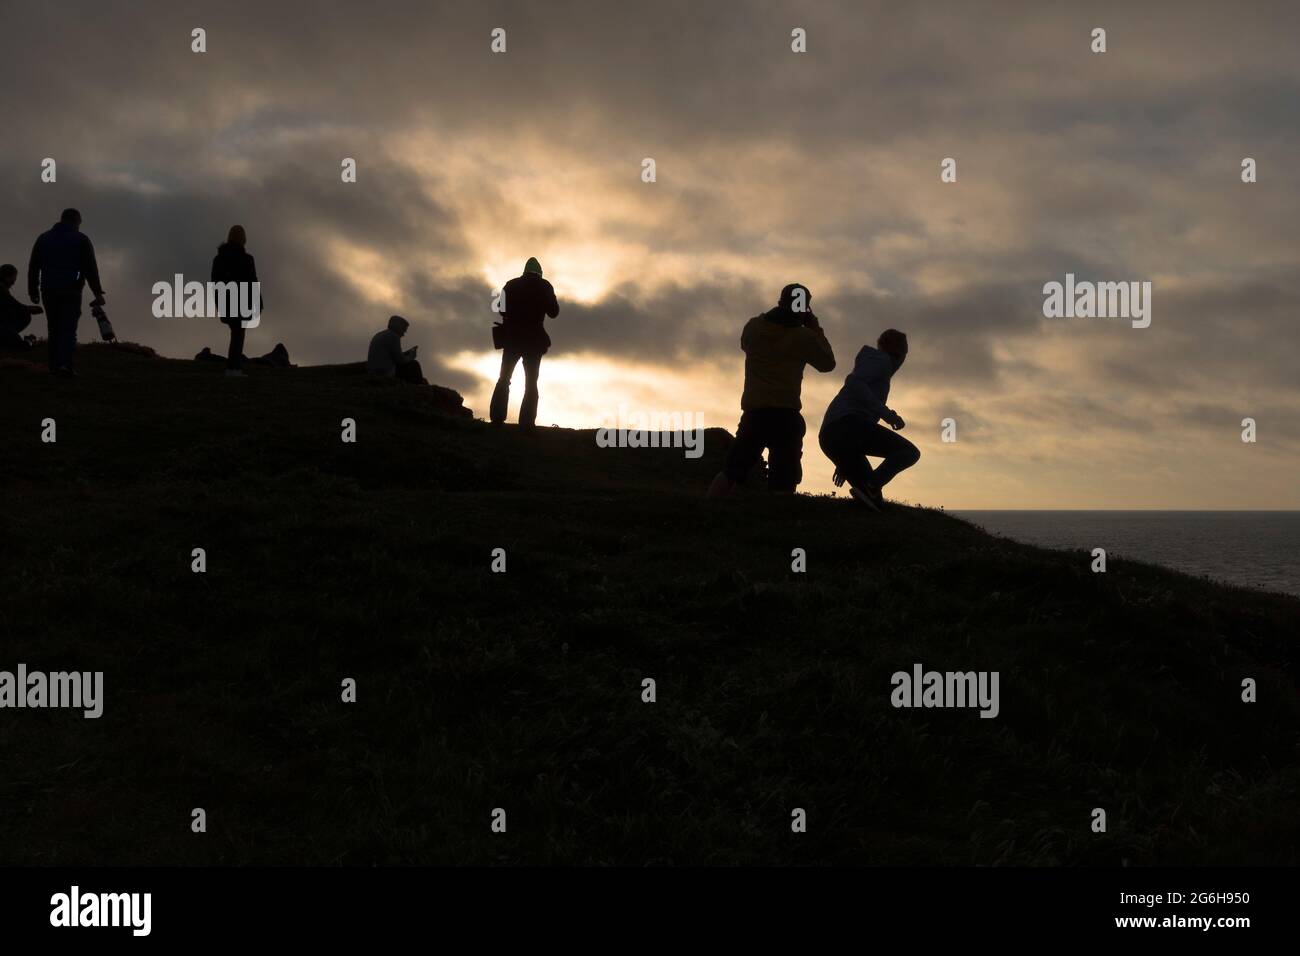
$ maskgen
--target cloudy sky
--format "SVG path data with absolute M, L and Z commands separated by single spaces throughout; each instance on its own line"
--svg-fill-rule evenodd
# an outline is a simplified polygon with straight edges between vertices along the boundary
M 391 312 L 408 316 L 429 378 L 458 389 L 483 418 L 497 359 L 490 346 L 491 292 L 537 255 L 562 300 L 542 374 L 541 424 L 593 427 L 628 411 L 696 413 L 734 432 L 742 382 L 739 330 L 792 280 L 807 284 L 840 366 L 805 378 L 805 491 L 829 491 L 830 467 L 815 445 L 816 427 L 859 347 L 891 325 L 908 333 L 912 351 L 890 398 L 924 457 L 891 488 L 897 498 L 953 508 L 1300 508 L 1300 56 L 1300 9 L 1293 4 L 886 3 L 664 2 L 127 2 L 5 3 L 0 259 L 24 266 L 33 238 L 67 205 L 79 206 L 96 247 L 118 334 L 179 358 L 226 343 L 214 320 L 153 318 L 151 286 L 178 273 L 201 281 L 230 224 L 243 223 L 263 281 L 267 310 L 247 349 L 257 355 L 283 340 L 298 363 L 355 361 Z M 1069 273 L 1083 279 L 1153 283 L 1152 326 L 1138 330 L 1122 319 L 1044 319 L 1042 285 Z M 1241 182 L 1242 158 L 1258 161 L 1258 183 Z M 1258 421 L 1258 443 L 1241 442 L 1242 418 Z M 341 182 L 342 158 L 356 158 L 357 183 Z M 43 158 L 57 160 L 57 183 L 40 182 Z M 1091 53 L 1093 27 L 1106 29 L 1107 53 Z M 940 442 L 940 421 L 955 418 L 957 442 Z M 943 158 L 957 160 L 957 182 L 940 182 Z M 793 28 L 807 30 L 807 53 L 791 52 Z M 191 52 L 193 28 L 206 29 L 207 53 Z M 490 52 L 495 27 L 506 29 L 507 52 Z M 641 182 L 642 159 L 656 160 L 657 182 Z

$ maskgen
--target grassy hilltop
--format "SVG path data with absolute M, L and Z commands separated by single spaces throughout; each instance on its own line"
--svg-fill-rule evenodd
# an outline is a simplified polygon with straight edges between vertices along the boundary
M 433 390 L 375 384 L 342 368 L 251 369 L 247 381 L 224 380 L 221 365 L 159 359 L 97 345 L 79 350 L 80 379 L 63 382 L 24 367 L 1 367 L 0 472 L 4 495 L 0 668 L 104 670 L 104 716 L 92 721 L 70 711 L 0 710 L 0 863 L 827 863 L 1100 864 L 1295 862 L 1300 835 L 1296 673 L 1300 599 L 1238 590 L 1120 559 L 1095 576 L 1085 553 L 1050 552 L 996 538 L 938 511 L 908 508 L 874 516 L 842 497 L 701 499 L 729 438 L 711 429 L 699 461 L 672 450 L 596 448 L 592 431 L 495 429 L 462 415 Z M 889 675 L 920 661 L 928 669 L 1001 671 L 1001 714 L 891 708 Z M 1258 680 L 1259 703 L 1240 702 L 1241 678 Z M 1089 832 L 1092 807 L 1107 809 L 1108 833 Z M 489 832 L 492 808 L 507 810 L 508 833 Z M 808 811 L 808 833 L 790 833 L 792 808 Z M 341 418 L 357 420 L 357 444 L 340 442 Z M 56 419 L 57 444 L 40 443 L 41 419 Z M 207 810 L 208 833 L 190 832 L 193 807 Z M 494 547 L 507 549 L 507 573 L 489 572 Z M 207 573 L 190 572 L 194 547 L 207 549 Z M 640 702 L 644 677 L 656 679 L 658 703 Z M 340 702 L 343 678 L 357 680 L 357 703 Z M 794 547 L 807 549 L 807 573 L 790 571 Z

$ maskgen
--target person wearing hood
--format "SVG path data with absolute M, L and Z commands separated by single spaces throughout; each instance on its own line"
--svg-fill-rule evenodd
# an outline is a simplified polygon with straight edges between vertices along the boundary
M 88 284 L 95 296 L 94 304 L 102 304 L 105 294 L 100 281 L 94 249 L 89 237 L 80 231 L 82 217 L 78 210 L 70 208 L 63 211 L 59 222 L 37 238 L 31 253 L 28 269 L 28 294 L 33 305 L 44 305 L 48 327 L 47 340 L 50 372 L 58 375 L 75 376 L 72 361 L 76 343 L 76 330 L 81 311 L 84 288 Z
M 877 512 L 883 503 L 882 488 L 901 471 L 919 462 L 920 452 L 911 442 L 895 433 L 905 427 L 903 419 L 885 404 L 889 396 L 892 377 L 902 366 L 909 351 L 906 334 L 894 329 L 887 329 L 878 338 L 877 347 L 864 346 L 857 355 L 854 366 L 840 391 L 828 406 L 819 435 L 819 446 L 836 467 L 835 484 L 849 483 L 851 496 Z M 874 471 L 867 459 L 868 455 L 885 459 Z M 894 431 L 878 423 L 883 419 Z
M 259 282 L 254 257 L 246 252 L 246 231 L 241 225 L 235 225 L 230 228 L 226 242 L 220 245 L 212 263 L 211 279 L 213 283 L 234 283 L 239 284 Z M 244 377 L 243 367 L 244 357 L 243 352 L 247 330 L 240 315 L 234 314 L 219 318 L 221 322 L 229 327 L 230 337 L 225 374 L 229 377 Z M 262 304 L 259 292 L 259 315 Z
M 510 385 L 515 366 L 522 360 L 525 374 L 525 390 L 519 414 L 519 425 L 525 430 L 531 430 L 535 424 L 538 400 L 538 380 L 541 358 L 549 349 L 551 341 L 544 327 L 545 317 L 555 318 L 560 310 L 552 284 L 543 277 L 542 268 L 536 258 L 528 258 L 522 275 L 508 281 L 503 290 L 503 319 L 501 328 L 503 357 L 499 376 L 490 402 L 490 421 L 499 426 L 507 417 Z
M 745 377 L 741 403 L 742 415 L 724 466 L 710 485 L 708 497 L 715 498 L 728 494 L 745 478 L 768 449 L 768 491 L 793 494 L 802 478 L 801 457 L 806 425 L 801 414 L 801 388 L 805 364 L 821 372 L 831 372 L 836 365 L 833 350 L 811 308 L 811 293 L 804 285 L 792 284 L 783 288 L 777 307 L 749 320 L 742 331 L 741 347 L 745 354 Z
M 404 351 L 401 347 L 401 339 L 409 329 L 409 323 L 404 317 L 394 315 L 389 318 L 386 329 L 374 335 L 369 345 L 366 367 L 369 374 L 396 378 L 401 381 L 421 385 L 428 384 L 416 359 L 418 346 Z

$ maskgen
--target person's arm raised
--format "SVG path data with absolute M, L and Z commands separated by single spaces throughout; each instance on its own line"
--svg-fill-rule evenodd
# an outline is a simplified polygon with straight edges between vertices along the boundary
M 818 371 L 825 373 L 834 370 L 836 363 L 832 347 L 824 332 L 815 316 L 810 312 L 805 322 L 806 327 L 810 333 L 808 351 L 805 357 L 806 362 Z

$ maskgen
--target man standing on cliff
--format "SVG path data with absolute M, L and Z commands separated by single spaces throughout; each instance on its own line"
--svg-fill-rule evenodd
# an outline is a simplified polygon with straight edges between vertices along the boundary
M 82 219 L 78 209 L 64 209 L 59 222 L 38 237 L 32 250 L 28 270 L 28 293 L 33 304 L 40 305 L 43 297 L 48 326 L 48 355 L 50 372 L 62 376 L 75 376 L 72 363 L 84 287 L 88 284 L 95 295 L 95 303 L 102 303 L 104 299 L 93 246 L 88 236 L 80 232 Z
M 503 357 L 499 376 L 490 402 L 490 421 L 500 426 L 507 417 L 510 384 L 515 366 L 522 359 L 525 376 L 525 388 L 519 415 L 519 424 L 522 430 L 531 431 L 535 424 L 538 400 L 538 381 L 541 359 L 552 343 L 544 327 L 545 317 L 556 318 L 560 309 L 553 287 L 543 276 L 541 266 L 536 258 L 528 258 L 522 275 L 508 281 L 503 290 L 504 301 L 503 320 L 501 328 Z

